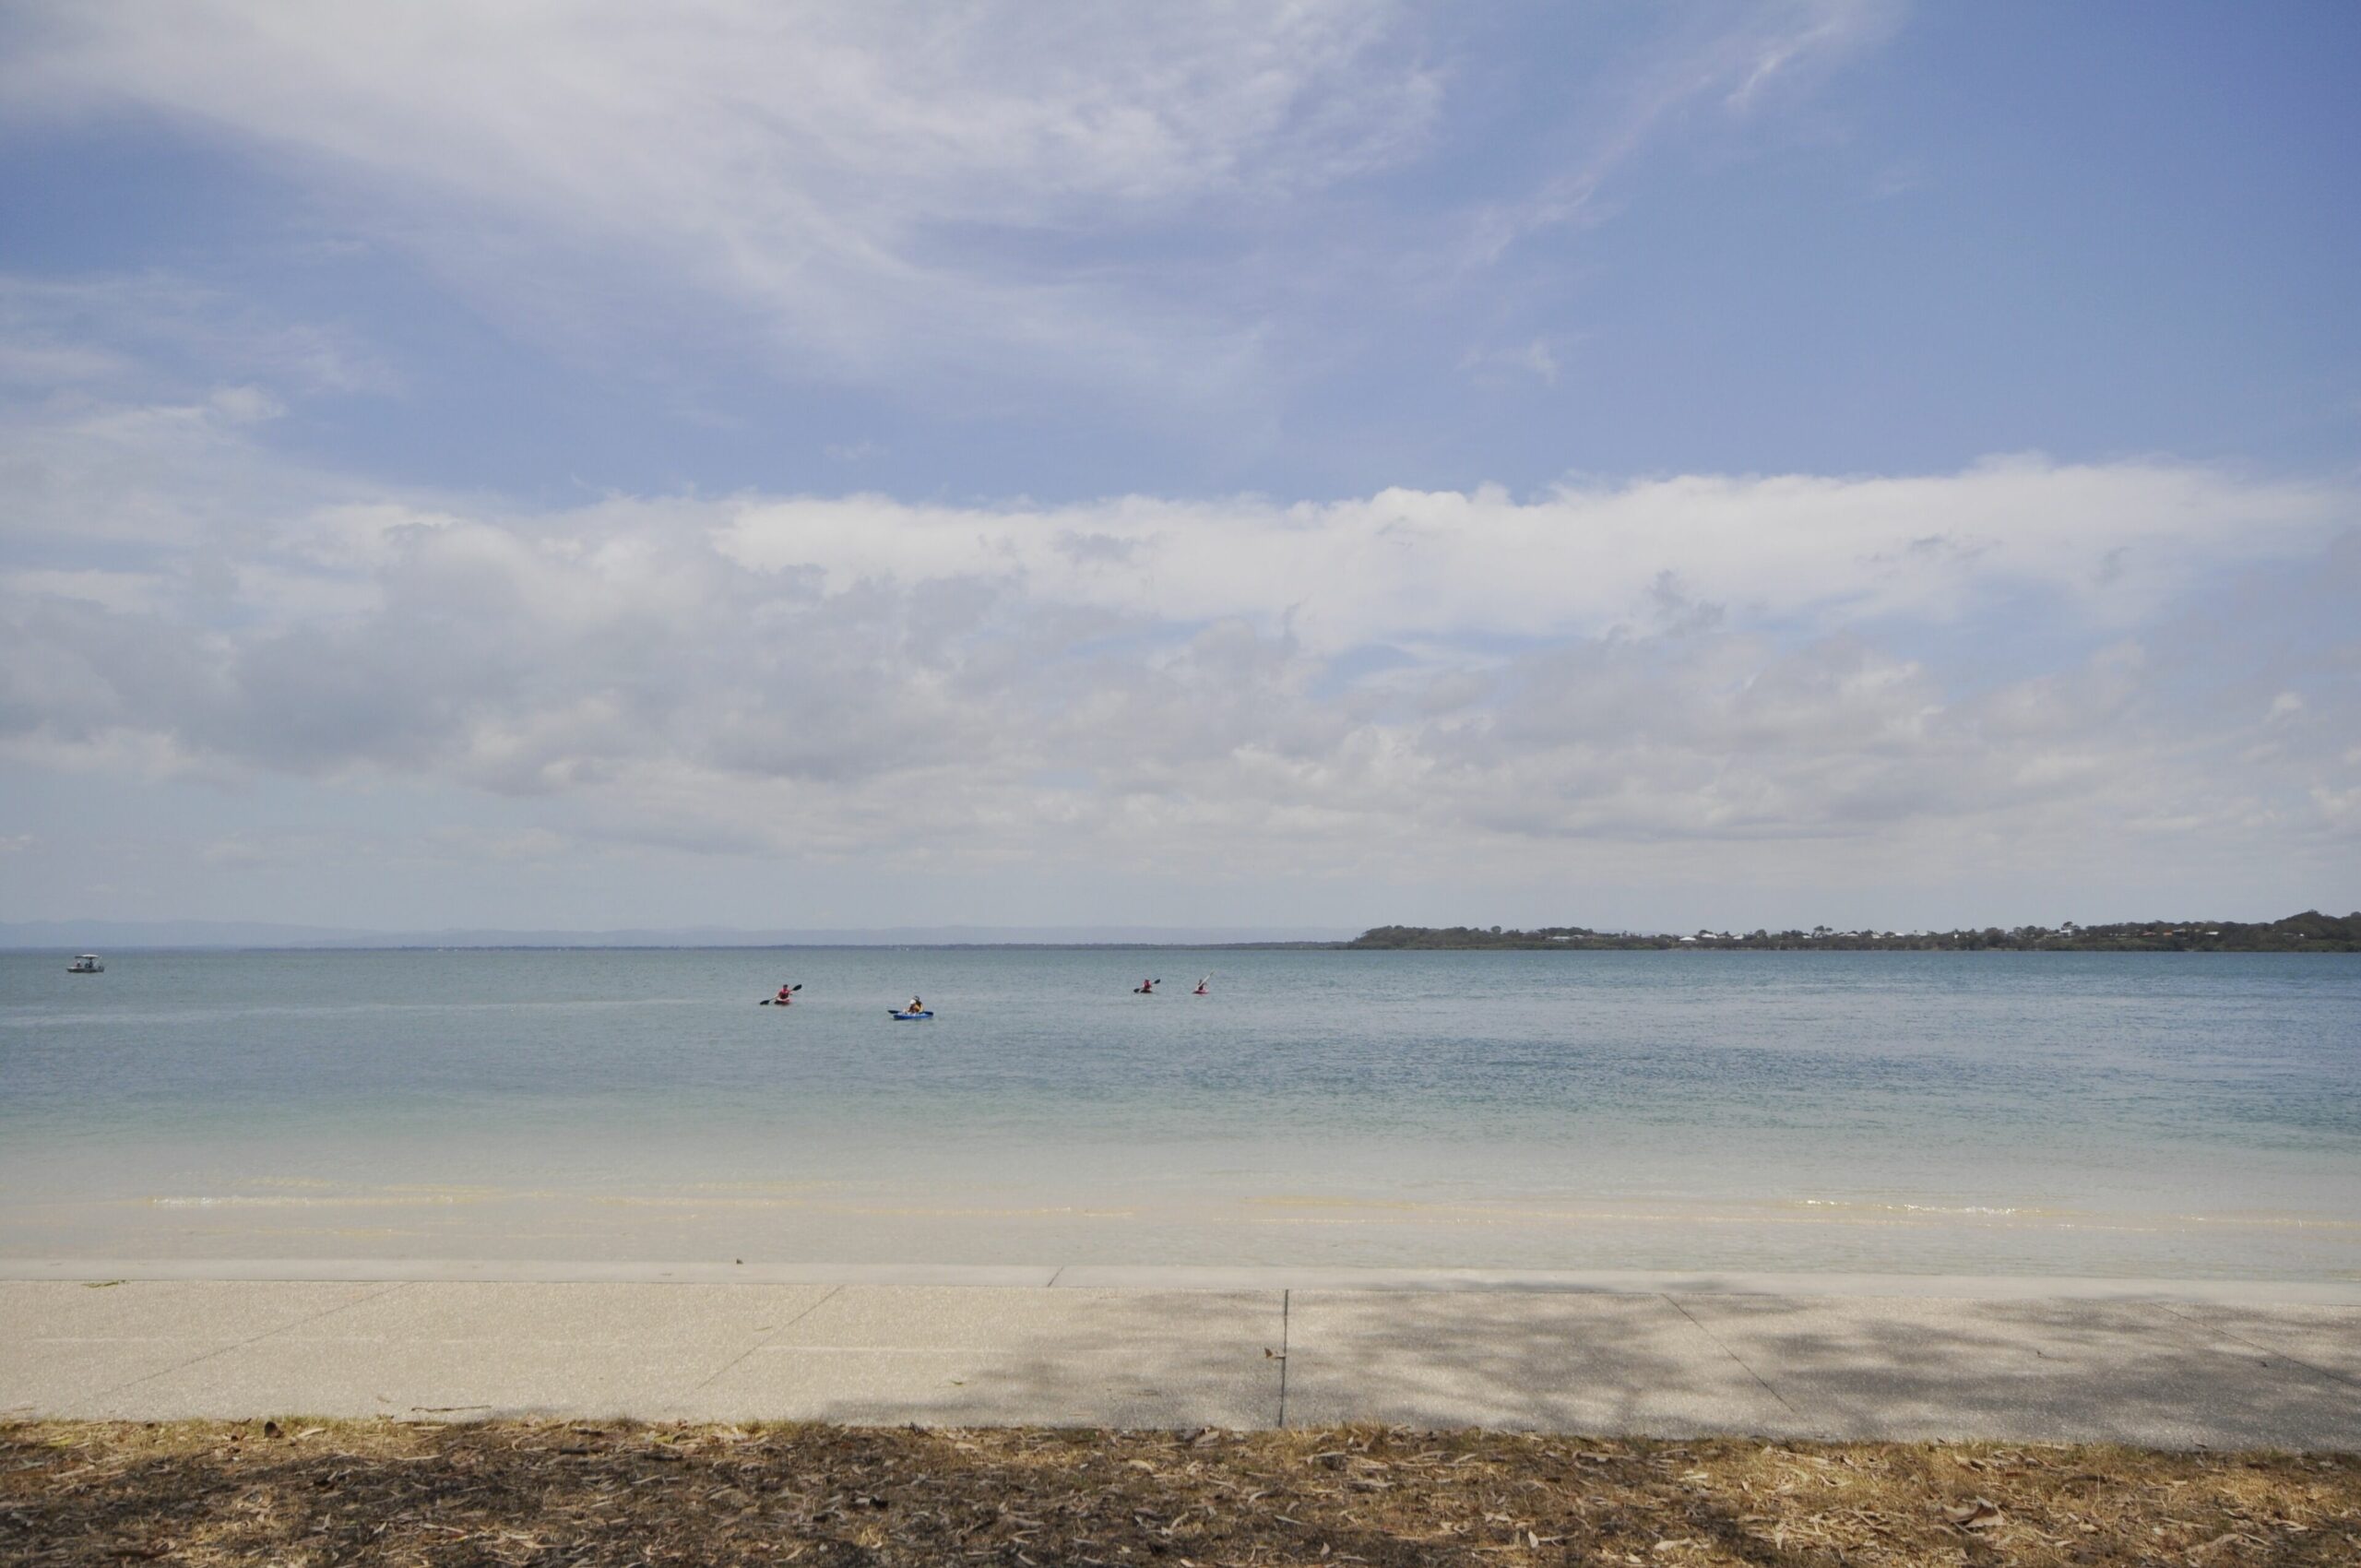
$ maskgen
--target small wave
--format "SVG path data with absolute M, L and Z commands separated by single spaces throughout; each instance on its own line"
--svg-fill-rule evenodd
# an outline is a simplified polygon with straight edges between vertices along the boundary
M 2170 1216 L 2173 1219 L 2192 1224 L 2305 1229 L 2361 1229 L 2361 1220 L 2291 1215 L 2237 1215 L 2213 1216 L 2190 1214 Z
M 303 1196 L 279 1194 L 185 1195 L 153 1195 L 142 1201 L 151 1207 L 222 1208 L 404 1207 L 468 1206 L 490 1201 L 489 1196 L 452 1194 L 394 1196 L 370 1195 L 331 1196 Z
M 412 1241 L 427 1239 L 435 1234 L 430 1230 L 385 1228 L 277 1227 L 265 1229 L 217 1226 L 213 1227 L 191 1227 L 180 1233 L 185 1236 L 213 1239 L 248 1239 L 264 1234 L 282 1241 L 288 1238 L 305 1237 L 376 1241 Z
M 793 1197 L 692 1196 L 619 1194 L 586 1194 L 587 1202 L 609 1207 L 676 1209 L 777 1208 L 808 1208 L 813 1206 L 810 1200 Z
M 1020 1218 L 1056 1216 L 1073 1216 L 1096 1218 L 1136 1218 L 1136 1211 L 1126 1209 L 1097 1209 L 1074 1206 L 1003 1208 L 862 1206 L 846 1206 L 839 1212 L 873 1217 L 986 1218 Z
M 1409 1211 L 1458 1209 L 1468 1206 L 1433 1203 L 1414 1200 L 1365 1197 L 1273 1194 L 1245 1197 L 1242 1201 L 1245 1205 L 1311 1208 L 1358 1208 Z
M 793 1198 L 687 1197 L 682 1196 L 590 1195 L 588 1203 L 607 1207 L 705 1211 L 722 1209 L 793 1209 L 825 1214 L 875 1217 L 1006 1218 L 1065 1215 L 1109 1218 L 1134 1218 L 1136 1210 L 1089 1207 L 1077 1205 L 999 1207 L 900 1206 L 840 1201 L 832 1203 Z
M 1803 1207 L 1899 1213 L 1999 1217 L 2059 1217 L 2070 1211 L 2012 1206 L 1916 1204 L 1905 1202 L 1887 1203 L 1849 1200 L 1803 1199 L 1799 1203 Z
M 675 1183 L 670 1190 L 685 1193 L 736 1193 L 779 1194 L 842 1188 L 848 1183 L 838 1180 L 812 1180 L 789 1182 L 704 1182 Z

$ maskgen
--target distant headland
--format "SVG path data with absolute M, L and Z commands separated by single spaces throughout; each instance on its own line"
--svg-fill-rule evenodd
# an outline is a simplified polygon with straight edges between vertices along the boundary
M 2307 910 L 2267 924 L 2220 921 L 2156 921 L 2113 923 L 1903 932 L 1829 929 L 1737 932 L 1702 930 L 1689 934 L 1607 932 L 1572 926 L 1517 930 L 1460 926 L 1445 928 L 1391 926 L 1373 927 L 1342 946 L 1352 949 L 1566 949 L 1930 950 L 2284 952 L 2361 952 L 2361 910 L 2341 918 Z

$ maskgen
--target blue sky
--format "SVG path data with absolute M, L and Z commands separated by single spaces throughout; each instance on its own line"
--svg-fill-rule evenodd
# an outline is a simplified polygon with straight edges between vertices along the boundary
M 212 917 L 379 925 L 1475 921 L 1896 924 L 2352 906 L 2361 861 L 2361 309 L 2352 6 L 800 6 L 293 8 L 25 5 L 0 24 L 0 917 Z

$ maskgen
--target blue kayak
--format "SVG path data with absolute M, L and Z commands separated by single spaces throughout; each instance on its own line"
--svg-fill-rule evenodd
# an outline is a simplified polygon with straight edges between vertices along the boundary
M 889 1009 L 889 1016 L 898 1021 L 920 1021 L 931 1019 L 934 1016 L 933 1010 L 930 1009 L 913 1013 Z

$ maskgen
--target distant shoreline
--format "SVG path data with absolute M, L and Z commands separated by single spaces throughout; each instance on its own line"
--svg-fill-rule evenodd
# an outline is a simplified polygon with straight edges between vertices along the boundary
M 2058 927 L 1988 928 L 1930 932 L 1796 930 L 1738 933 L 1701 930 L 1691 934 L 1604 932 L 1575 927 L 1505 930 L 1501 928 L 1378 926 L 1343 946 L 1359 950 L 1481 950 L 1879 951 L 2245 952 L 2361 952 L 2361 911 L 2341 918 L 2308 911 L 2269 923 L 2214 921 L 2141 921 L 2086 926 L 2070 922 Z

